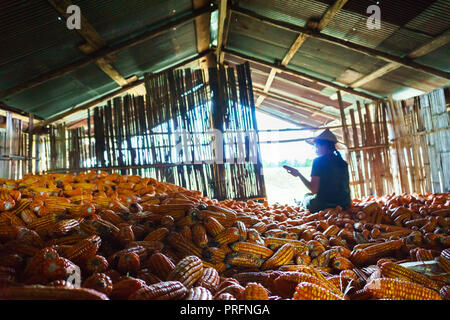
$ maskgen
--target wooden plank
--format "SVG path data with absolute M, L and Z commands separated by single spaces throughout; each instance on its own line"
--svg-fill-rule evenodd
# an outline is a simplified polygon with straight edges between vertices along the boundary
M 306 40 L 308 37 L 308 36 L 302 33 L 297 37 L 297 38 L 293 44 L 292 44 L 287 53 L 284 57 L 281 63 L 284 66 L 288 65 L 288 64 L 300 48 Z
M 173 29 L 193 20 L 201 15 L 212 12 L 215 8 L 215 6 L 209 6 L 201 9 L 195 10 L 192 13 L 185 15 L 181 18 L 152 30 L 144 32 L 142 34 L 121 42 L 114 46 L 103 48 L 86 57 L 84 57 L 74 62 L 60 68 L 40 75 L 23 83 L 10 88 L 0 93 L 0 99 L 13 95 L 51 80 L 78 69 L 96 61 L 101 58 L 114 54 L 164 34 Z
M 227 0 L 220 0 L 219 7 L 218 27 L 217 40 L 216 56 L 219 61 L 221 56 L 222 53 L 223 43 L 225 31 L 225 19 L 226 21 L 228 7 Z
M 339 38 L 320 33 L 319 31 L 310 29 L 286 22 L 269 18 L 265 16 L 260 15 L 253 11 L 232 5 L 231 10 L 234 12 L 241 15 L 246 16 L 264 23 L 272 25 L 280 28 L 298 33 L 303 33 L 310 37 L 336 45 L 366 55 L 370 56 L 389 62 L 394 62 L 400 64 L 405 67 L 420 71 L 436 76 L 449 80 L 450 80 L 450 73 L 442 70 L 417 63 L 408 58 L 402 58 L 383 52 L 379 50 L 367 47 Z
M 199 53 L 209 49 L 210 45 L 210 20 L 211 14 L 206 14 L 195 18 L 196 41 L 197 51 Z M 198 9 L 207 6 L 210 2 L 207 0 L 192 0 L 193 6 L 194 9 Z M 199 61 L 199 66 L 204 69 L 208 67 L 208 63 L 205 58 Z
M 33 114 L 30 113 L 29 115 L 29 119 L 28 124 L 29 122 L 28 129 L 28 173 L 33 173 L 33 163 L 32 159 L 33 153 L 33 136 L 32 131 L 33 133 L 33 127 L 34 123 Z

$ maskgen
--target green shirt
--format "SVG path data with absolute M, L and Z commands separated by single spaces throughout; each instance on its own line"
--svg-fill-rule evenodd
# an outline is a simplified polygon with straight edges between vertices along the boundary
M 320 183 L 318 192 L 316 198 L 320 201 L 325 202 L 333 206 L 339 205 L 345 207 L 351 204 L 349 181 L 348 164 L 342 159 L 333 154 L 328 154 L 314 159 L 312 167 L 311 176 L 316 176 L 320 178 Z

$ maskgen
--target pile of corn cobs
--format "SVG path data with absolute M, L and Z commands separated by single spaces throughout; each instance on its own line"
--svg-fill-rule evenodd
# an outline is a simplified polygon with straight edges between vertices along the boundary
M 354 200 L 353 207 L 345 211 L 338 207 L 312 214 L 298 207 L 271 205 L 265 203 L 210 200 L 197 191 L 191 191 L 174 185 L 136 176 L 90 172 L 78 175 L 65 174 L 29 175 L 19 180 L 1 180 L 0 196 L 0 299 L 109 299 L 264 300 L 292 299 L 296 300 L 431 299 L 449 299 L 450 253 L 449 244 L 450 194 L 404 195 Z

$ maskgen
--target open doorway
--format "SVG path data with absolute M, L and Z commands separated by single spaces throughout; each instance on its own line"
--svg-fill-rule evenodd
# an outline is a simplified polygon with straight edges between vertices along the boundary
M 306 177 L 310 177 L 312 162 L 315 157 L 315 152 L 313 147 L 304 141 L 299 141 L 285 142 L 287 141 L 310 137 L 313 136 L 313 132 L 308 130 L 299 130 L 301 127 L 289 122 L 267 114 L 262 112 L 257 111 L 256 114 L 258 125 L 262 163 L 267 196 L 269 203 L 276 203 L 294 205 L 296 201 L 301 201 L 306 193 L 309 191 L 303 184 L 300 179 L 292 176 L 283 168 L 283 165 L 288 165 L 297 169 Z

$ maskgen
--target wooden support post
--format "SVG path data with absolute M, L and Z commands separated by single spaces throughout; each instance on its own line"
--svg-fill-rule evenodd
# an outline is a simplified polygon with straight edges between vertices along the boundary
M 33 153 L 33 132 L 34 118 L 33 114 L 30 113 L 29 115 L 28 130 L 28 161 L 27 160 L 28 168 L 28 173 L 32 174 L 33 172 L 33 163 L 32 159 Z

